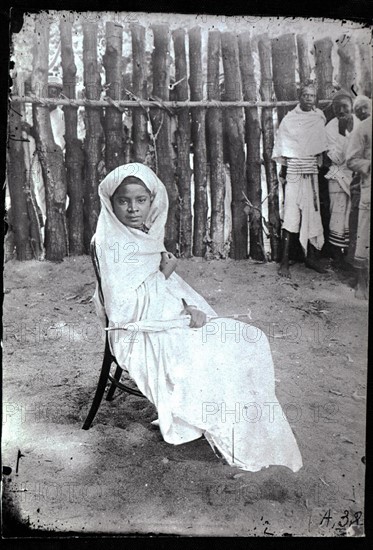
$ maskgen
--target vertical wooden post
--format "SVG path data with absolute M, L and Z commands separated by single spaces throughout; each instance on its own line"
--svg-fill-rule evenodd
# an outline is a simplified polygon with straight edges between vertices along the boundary
M 263 237 L 262 216 L 261 164 L 260 145 L 261 132 L 258 109 L 256 108 L 245 108 L 245 138 L 247 150 L 246 165 L 247 183 L 248 197 L 253 206 L 250 210 L 249 214 L 250 240 L 250 257 L 256 260 L 263 261 L 265 257 Z M 257 85 L 255 73 L 252 43 L 249 30 L 239 36 L 239 48 L 241 75 L 243 88 L 243 99 L 246 101 L 256 101 L 257 97 Z
M 327 37 L 314 42 L 315 68 L 315 72 L 317 84 L 317 91 L 318 99 L 327 99 L 331 98 L 335 90 L 333 83 L 333 74 L 332 53 L 333 43 L 331 38 Z M 319 187 L 320 211 L 324 233 L 326 249 L 328 246 L 329 225 L 330 217 L 330 201 L 328 187 L 328 183 L 324 176 L 327 170 L 322 166 L 319 176 Z M 334 116 L 332 104 L 323 110 L 328 123 Z
M 366 44 L 359 44 L 360 71 L 359 93 L 367 96 L 372 98 L 372 50 L 370 45 Z
M 245 169 L 244 132 L 243 108 L 230 108 L 224 110 L 224 123 L 228 140 L 228 147 L 232 192 L 232 244 L 230 255 L 235 259 L 247 259 L 248 239 L 248 230 L 247 215 L 244 210 L 245 202 L 243 192 L 247 194 L 247 189 Z M 221 36 L 221 40 L 225 88 L 224 99 L 228 101 L 242 100 L 242 90 L 239 60 L 238 42 L 234 34 L 229 32 L 223 32 Z
M 17 260 L 22 261 L 28 260 L 34 257 L 33 251 L 30 240 L 30 221 L 28 212 L 27 197 L 27 176 L 22 139 L 21 116 L 21 106 L 19 102 L 12 101 L 9 111 L 8 146 L 7 181 L 11 203 L 11 211 L 12 225 L 14 230 Z M 13 93 L 17 96 L 17 88 L 15 78 L 13 84 Z
M 66 217 L 66 190 L 67 186 L 63 155 L 61 148 L 55 143 L 52 130 L 49 109 L 45 106 L 33 104 L 33 124 L 36 136 L 36 146 L 42 169 L 46 195 L 46 213 L 45 240 L 46 260 L 61 261 L 68 251 L 68 239 Z M 50 29 L 49 24 L 40 18 L 36 20 L 35 31 L 36 47 L 34 51 L 33 70 L 31 80 L 33 93 L 46 98 L 48 87 L 48 60 L 49 38 Z
M 33 172 L 35 169 L 34 157 L 30 155 L 30 149 L 28 145 L 29 135 L 27 131 L 23 130 L 22 133 L 22 139 L 28 141 L 24 143 L 23 151 L 26 170 L 25 190 L 27 202 L 27 206 L 30 223 L 30 242 L 34 258 L 39 260 L 42 259 L 44 250 L 43 243 L 43 239 L 41 231 L 41 224 L 42 214 L 36 199 L 35 191 L 33 185 Z M 22 115 L 22 120 L 25 120 L 25 104 L 22 103 L 18 105 L 20 109 L 18 112 Z
M 333 45 L 331 38 L 328 37 L 314 41 L 315 67 L 315 72 L 317 84 L 317 93 L 318 99 L 327 99 L 331 98 L 335 90 L 333 83 L 332 49 Z M 334 115 L 332 107 L 331 106 L 323 110 L 328 122 Z
M 132 90 L 135 95 L 140 98 L 147 98 L 147 72 L 146 68 L 145 35 L 145 28 L 137 24 L 131 25 L 132 49 L 132 61 L 133 65 L 132 76 Z M 140 109 L 134 109 L 132 112 L 132 122 L 133 120 L 132 132 L 133 150 L 132 154 L 134 162 L 144 162 L 145 160 L 149 144 L 149 137 L 147 129 L 147 115 Z
M 100 112 L 98 108 L 86 107 L 86 123 L 85 156 L 84 211 L 84 244 L 86 253 L 89 253 L 89 247 L 91 239 L 95 231 L 100 208 L 98 193 L 98 186 L 100 182 L 100 177 L 98 168 L 101 157 L 103 134 L 100 118 Z M 101 81 L 98 66 L 97 41 L 97 23 L 83 22 L 83 57 L 85 94 L 88 99 L 99 99 L 101 92 Z
M 210 231 L 212 256 L 216 258 L 225 257 L 224 243 L 224 228 L 225 212 L 224 208 L 225 192 L 225 175 L 223 153 L 223 119 L 222 108 L 216 107 L 207 109 L 207 156 L 210 169 L 211 207 L 211 224 Z M 209 100 L 220 100 L 219 74 L 220 52 L 220 32 L 216 30 L 209 32 L 208 36 L 207 75 L 207 94 Z
M 179 252 L 181 256 L 188 257 L 192 256 L 192 223 L 191 200 L 191 180 L 190 157 L 191 122 L 188 108 L 180 108 L 178 111 L 178 125 L 176 133 L 177 155 L 177 163 L 176 174 L 181 201 L 180 222 L 179 247 Z M 188 99 L 187 65 L 185 43 L 185 30 L 181 28 L 173 31 L 173 36 L 175 56 L 175 82 L 179 82 L 175 88 L 176 100 L 182 101 Z
M 12 208 L 10 207 L 7 209 L 3 210 L 4 218 L 4 234 L 3 257 L 3 262 L 4 264 L 16 257 L 16 240 L 14 228 L 14 222 L 12 214 Z M 7 150 L 6 162 L 10 162 L 9 157 L 9 153 Z M 9 186 L 9 179 L 4 183 Z M 3 188 L 3 199 L 4 197 L 4 190 Z M 21 256 L 21 261 L 23 259 Z M 19 248 L 22 250 L 22 247 Z
M 271 107 L 262 107 L 263 154 L 267 184 L 268 196 L 268 204 L 269 226 L 272 261 L 280 261 L 280 232 L 281 226 L 279 212 L 278 182 L 275 163 L 272 159 L 272 153 L 274 142 L 274 138 L 273 115 Z M 260 94 L 263 101 L 272 101 L 272 83 L 271 60 L 271 42 L 266 34 L 260 37 L 258 44 L 261 72 L 261 77 Z
M 40 221 L 41 212 L 37 203 L 32 182 L 32 173 L 34 166 L 33 159 L 30 154 L 30 150 L 28 142 L 29 135 L 26 130 L 22 130 L 21 139 L 27 141 L 23 143 L 23 161 L 21 155 L 20 160 L 21 164 L 25 163 L 26 172 L 25 189 L 27 205 L 28 215 L 30 222 L 29 234 L 30 238 L 30 243 L 34 259 L 40 260 L 43 255 L 43 246 Z M 14 83 L 14 92 L 21 96 L 24 95 L 24 83 L 22 74 L 17 74 Z M 23 121 L 26 120 L 26 109 L 24 103 L 19 103 L 14 107 Z M 19 128 L 18 123 L 15 132 L 18 133 Z
M 123 139 L 124 146 L 123 147 L 124 160 L 125 164 L 129 163 L 133 161 L 133 143 L 132 139 L 133 125 L 133 117 L 136 109 L 130 111 L 131 113 L 131 122 L 132 128 L 130 129 L 127 125 L 128 121 L 124 118 L 122 119 Z M 126 68 L 129 60 L 127 56 L 122 56 L 121 71 L 121 97 L 125 97 L 125 90 L 132 90 L 132 74 L 126 72 Z
M 122 54 L 123 28 L 120 24 L 111 22 L 106 22 L 106 49 L 103 58 L 103 63 L 105 70 L 107 91 L 107 95 L 114 100 L 121 100 L 121 83 L 122 77 L 121 70 Z M 118 109 L 114 107 L 107 107 L 105 110 L 105 163 L 107 172 L 111 171 L 125 162 L 124 155 L 123 128 L 122 121 L 122 112 Z
M 278 101 L 289 100 L 297 100 L 296 75 L 296 50 L 295 35 L 291 33 L 272 39 L 272 61 L 273 81 L 275 94 Z M 277 110 L 279 124 L 285 115 L 292 107 L 278 107 Z
M 355 44 L 354 39 L 346 35 L 342 35 L 339 39 L 337 51 L 339 58 L 339 68 L 338 81 L 341 87 L 347 90 L 351 90 L 351 85 L 354 85 L 356 89 L 357 77 L 355 53 Z
M 194 215 L 193 254 L 200 257 L 205 255 L 206 247 L 204 240 L 207 227 L 207 167 L 206 144 L 205 120 L 206 114 L 204 108 L 194 108 L 191 113 L 192 119 L 192 124 L 191 131 L 193 147 L 193 170 L 195 194 Z M 189 30 L 189 52 L 190 74 L 189 80 L 191 100 L 196 101 L 203 99 L 203 81 L 202 58 L 201 33 L 200 27 L 195 27 Z
M 156 142 L 156 158 L 157 174 L 166 187 L 168 193 L 169 207 L 167 222 L 166 226 L 165 245 L 169 252 L 176 253 L 178 238 L 178 192 L 175 180 L 175 171 L 172 159 L 171 124 L 169 113 L 164 109 L 151 109 L 151 116 L 153 133 L 158 135 Z M 153 95 L 163 100 L 169 100 L 169 87 L 170 81 L 169 66 L 170 62 L 169 55 L 169 27 L 165 24 L 160 24 L 152 26 L 154 37 L 154 49 L 152 55 L 153 77 Z
M 328 38 L 319 39 L 314 42 L 315 68 L 318 95 L 319 99 L 328 99 L 334 90 L 333 83 L 332 47 L 333 45 L 331 38 L 327 37 Z
M 65 141 L 66 145 L 65 156 L 65 160 L 67 176 L 67 192 L 69 196 L 69 204 L 67 212 L 67 216 L 69 237 L 69 253 L 72 255 L 80 255 L 84 253 L 84 248 L 83 231 L 84 227 L 83 218 L 83 195 L 84 173 L 84 156 L 82 147 L 82 143 L 78 138 L 77 132 L 78 116 L 78 108 L 71 106 L 63 106 L 65 122 Z M 61 48 L 61 56 L 63 75 L 63 92 L 66 97 L 74 99 L 76 92 L 76 66 L 74 60 L 74 55 L 72 41 L 72 24 L 67 20 L 61 19 L 60 24 Z
M 310 61 L 309 57 L 308 40 L 308 34 L 297 34 L 297 50 L 298 56 L 299 76 L 300 82 L 304 82 L 310 79 L 311 71 Z

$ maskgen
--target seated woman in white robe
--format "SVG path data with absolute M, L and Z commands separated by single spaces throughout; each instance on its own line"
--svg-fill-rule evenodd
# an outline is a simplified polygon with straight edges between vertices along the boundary
M 96 289 L 95 299 L 98 315 L 102 318 L 106 313 L 111 327 L 122 327 L 126 329 L 108 331 L 111 349 L 120 366 L 125 369 L 141 391 L 157 408 L 160 430 L 165 441 L 175 445 L 188 442 L 204 436 L 213 449 L 217 449 L 230 465 L 254 472 L 271 465 L 284 465 L 297 472 L 302 466 L 302 459 L 294 436 L 275 395 L 274 368 L 267 337 L 257 328 L 233 319 L 207 320 L 216 314 L 204 299 L 175 273 L 176 258 L 164 249 L 164 232 L 168 209 L 168 199 L 165 187 L 151 169 L 139 163 L 131 163 L 117 168 L 106 176 L 99 188 L 101 207 L 95 238 L 100 267 L 104 309 Z

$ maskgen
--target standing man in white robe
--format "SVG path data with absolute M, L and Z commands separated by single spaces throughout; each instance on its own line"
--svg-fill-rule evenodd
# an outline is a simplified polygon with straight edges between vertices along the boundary
M 356 173 L 361 174 L 361 192 L 359 205 L 357 238 L 355 256 L 355 266 L 358 271 L 358 280 L 354 295 L 359 299 L 368 299 L 369 279 L 369 260 L 370 238 L 370 219 L 371 197 L 371 150 L 372 128 L 372 118 L 370 116 L 364 120 L 360 124 L 352 134 L 347 149 L 346 156 L 347 166 Z
M 362 175 L 354 171 L 352 180 L 350 186 L 350 192 L 351 206 L 349 222 L 349 236 L 350 240 L 346 260 L 350 265 L 354 265 L 358 224 L 359 205 L 361 192 L 361 181 Z M 362 95 L 358 95 L 354 101 L 353 108 L 353 112 L 360 121 L 367 119 L 371 114 L 371 106 L 372 100 L 366 96 Z M 351 135 L 350 142 L 352 139 Z
M 326 120 L 322 111 L 316 108 L 316 87 L 310 80 L 300 86 L 299 104 L 284 117 L 277 132 L 272 157 L 277 162 L 286 168 L 286 182 L 284 187 L 283 246 L 281 265 L 278 272 L 280 276 L 290 278 L 289 266 L 290 236 L 299 232 L 299 239 L 306 257 L 305 263 L 308 267 L 321 273 L 325 272 L 319 261 L 318 254 L 324 243 L 324 237 L 320 211 L 320 205 L 318 185 L 318 172 L 321 161 L 321 155 L 327 148 L 325 125 Z
M 332 104 L 335 116 L 326 126 L 326 130 L 328 146 L 327 157 L 330 164 L 329 170 L 325 176 L 328 182 L 330 205 L 329 240 L 331 247 L 331 254 L 335 262 L 336 267 L 343 269 L 348 267 L 344 260 L 344 256 L 348 249 L 349 243 L 349 221 L 351 205 L 350 194 L 350 186 L 353 174 L 346 164 L 346 152 L 349 136 L 352 131 L 360 121 L 352 114 L 352 98 L 349 92 L 342 89 L 335 93 Z

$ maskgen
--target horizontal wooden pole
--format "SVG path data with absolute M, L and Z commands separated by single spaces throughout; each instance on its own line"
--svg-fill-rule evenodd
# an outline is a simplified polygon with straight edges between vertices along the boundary
M 127 100 L 112 101 L 106 100 L 70 99 L 54 98 L 42 98 L 26 96 L 11 96 L 11 101 L 23 103 L 29 103 L 47 106 L 52 105 L 56 106 L 61 105 L 65 106 L 98 108 L 107 107 L 116 107 L 120 109 L 137 108 L 158 108 L 163 107 L 167 109 L 188 108 L 226 108 L 239 107 L 244 108 L 267 107 L 272 108 L 298 105 L 298 101 L 282 101 L 276 102 L 260 101 L 256 102 L 250 101 L 217 101 L 213 100 L 189 101 L 161 101 L 157 99 L 156 101 L 144 100 L 139 101 Z M 321 100 L 317 103 L 321 106 L 330 104 L 332 100 Z

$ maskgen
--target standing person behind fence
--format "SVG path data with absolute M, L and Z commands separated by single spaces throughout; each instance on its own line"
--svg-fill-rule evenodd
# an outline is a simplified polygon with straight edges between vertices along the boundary
M 290 239 L 292 234 L 299 233 L 299 239 L 306 257 L 305 263 L 308 267 L 321 273 L 325 272 L 319 261 L 319 253 L 324 243 L 324 235 L 320 212 L 320 206 L 318 186 L 318 172 L 321 161 L 321 154 L 325 151 L 327 146 L 325 128 L 326 119 L 322 111 L 315 107 L 316 101 L 316 88 L 310 80 L 300 85 L 299 96 L 299 104 L 285 116 L 281 122 L 277 132 L 273 150 L 272 158 L 286 169 L 286 178 L 284 188 L 284 217 L 282 226 L 283 234 L 283 248 L 281 264 L 278 272 L 281 276 L 290 277 L 289 264 Z
M 63 152 L 65 151 L 65 141 L 64 137 L 65 133 L 65 121 L 63 109 L 60 105 L 50 105 L 49 107 L 52 130 L 55 143 L 60 147 Z M 49 77 L 48 82 L 48 97 L 51 98 L 58 99 L 63 89 L 63 85 L 60 79 L 56 77 Z
M 160 429 L 165 442 L 176 445 L 203 437 L 232 465 L 250 471 L 257 471 L 272 464 L 286 466 L 297 472 L 303 464 L 294 436 L 275 395 L 274 367 L 268 340 L 259 329 L 233 319 L 221 318 L 206 323 L 206 315 L 217 315 L 205 300 L 174 272 L 177 259 L 164 248 L 164 233 L 168 210 L 167 189 L 150 168 L 140 163 L 131 163 L 117 168 L 108 174 L 99 187 L 101 206 L 95 237 L 96 248 L 99 258 L 103 303 L 97 288 L 94 299 L 99 317 L 108 316 L 109 326 L 131 328 L 135 332 L 118 331 L 109 331 L 109 340 L 112 351 L 119 365 L 126 369 L 141 391 L 157 408 Z M 120 255 L 113 254 L 116 249 Z
M 361 175 L 361 190 L 359 207 L 357 237 L 355 255 L 355 266 L 358 271 L 358 279 L 357 286 L 355 290 L 355 296 L 360 299 L 368 299 L 369 279 L 370 218 L 371 196 L 371 147 L 372 125 L 372 117 L 370 116 L 361 122 L 352 134 L 347 148 L 346 157 L 347 166 L 355 172 Z
M 359 122 L 352 112 L 352 98 L 349 92 L 342 89 L 334 94 L 332 104 L 335 117 L 326 125 L 326 129 L 328 145 L 327 156 L 331 164 L 325 177 L 328 181 L 330 208 L 329 235 L 329 243 L 331 247 L 331 254 L 337 268 L 345 269 L 349 266 L 345 262 L 345 256 L 348 250 L 349 242 L 349 224 L 351 203 L 350 196 L 350 185 L 352 181 L 353 174 L 346 164 L 346 152 L 349 136 L 353 129 Z
M 346 260 L 350 265 L 354 265 L 358 222 L 359 205 L 360 199 L 361 176 L 358 172 L 354 172 L 350 187 L 350 192 L 351 206 L 349 222 L 349 238 L 350 240 Z M 360 122 L 371 116 L 371 99 L 363 95 L 358 95 L 355 99 L 353 105 L 353 112 Z

